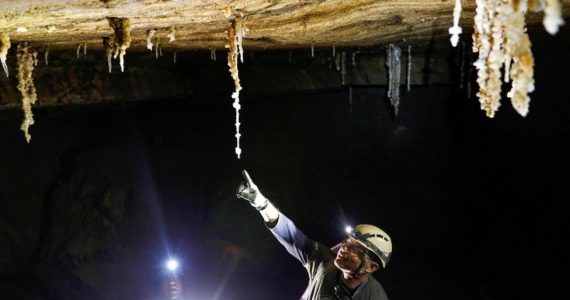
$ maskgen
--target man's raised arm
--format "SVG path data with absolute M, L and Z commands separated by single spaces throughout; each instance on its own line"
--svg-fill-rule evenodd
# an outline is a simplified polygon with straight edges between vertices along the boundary
M 247 200 L 254 208 L 258 210 L 269 229 L 278 240 L 286 249 L 288 252 L 304 264 L 306 264 L 313 250 L 313 242 L 307 238 L 305 234 L 295 226 L 293 222 L 284 215 L 280 213 L 274 205 L 265 197 L 261 193 L 258 188 L 253 182 L 245 169 L 242 173 L 244 180 L 240 184 L 236 192 L 237 197 Z

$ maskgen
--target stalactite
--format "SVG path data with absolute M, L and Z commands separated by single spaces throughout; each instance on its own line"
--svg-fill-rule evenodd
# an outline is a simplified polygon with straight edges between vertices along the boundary
M 247 26 L 245 25 L 244 18 L 241 16 L 236 16 L 235 21 L 235 31 L 240 58 L 240 60 L 243 64 L 244 61 L 243 56 L 244 51 L 243 48 L 243 38 L 245 37 L 246 33 L 248 30 Z
M 502 8 L 502 14 L 504 19 L 505 41 L 503 47 L 505 54 L 505 71 L 512 82 L 511 90 L 507 93 L 507 97 L 511 99 L 511 104 L 520 115 L 526 116 L 528 113 L 530 98 L 527 94 L 534 90 L 534 59 L 531 50 L 531 44 L 525 26 L 525 15 L 524 6 L 514 7 L 510 5 L 504 5 Z
M 7 57 L 8 51 L 11 46 L 10 38 L 8 34 L 2 33 L 0 33 L 0 61 L 2 65 L 4 71 L 7 77 L 9 77 L 9 70 L 6 61 L 7 61 Z
M 45 65 L 48 66 L 48 62 L 49 50 L 49 46 L 45 46 L 44 57 L 45 61 Z
M 335 67 L 336 71 L 341 71 L 341 56 L 338 52 L 337 55 L 335 57 Z
M 108 17 L 109 26 L 114 30 L 113 53 L 115 59 L 119 55 L 119 59 L 121 68 L 121 72 L 124 72 L 124 58 L 126 51 L 129 47 L 132 40 L 130 32 L 130 20 L 127 18 Z
M 234 98 L 233 106 L 236 112 L 236 117 L 235 121 L 236 133 L 235 135 L 236 139 L 236 143 L 235 152 L 239 160 L 242 152 L 240 145 L 240 139 L 241 135 L 239 129 L 240 131 L 239 113 L 241 106 L 239 102 L 239 95 L 242 88 L 240 82 L 238 68 L 238 56 L 239 52 L 238 47 L 238 41 L 236 31 L 236 20 L 233 20 L 227 31 L 227 41 L 226 48 L 228 48 L 228 63 L 229 69 L 231 76 L 234 81 L 235 89 L 234 93 L 232 95 L 233 100 Z
M 22 108 L 24 112 L 24 119 L 21 128 L 25 135 L 26 141 L 29 143 L 31 139 L 31 135 L 29 133 L 29 127 L 34 124 L 32 109 L 32 105 L 37 101 L 37 95 L 33 80 L 33 72 L 34 68 L 37 64 L 37 52 L 26 43 L 22 44 L 18 44 L 16 58 L 18 71 L 17 76 L 18 83 L 17 87 L 22 95 Z
M 48 62 L 49 54 L 49 47 L 47 44 L 44 49 L 44 55 L 45 65 L 48 66 L 49 60 Z M 56 30 L 56 29 L 55 25 L 49 25 L 45 27 L 48 34 L 50 34 Z
M 346 52 L 342 52 L 341 55 L 341 85 L 343 85 L 344 86 L 346 82 Z
M 211 47 L 210 50 L 210 56 L 211 60 L 216 61 L 216 49 L 215 47 Z
M 336 48 L 334 44 L 332 47 L 332 56 L 335 57 L 336 55 Z
M 80 54 L 80 52 L 82 45 L 80 42 L 77 46 L 76 53 L 77 58 L 79 58 Z
M 452 46 L 455 47 L 457 46 L 459 40 L 459 36 L 462 32 L 462 28 L 459 26 L 459 22 L 461 14 L 462 6 L 461 0 L 456 0 L 454 9 L 453 14 L 453 26 L 449 28 L 449 34 L 451 34 L 452 35 L 450 39 Z
M 175 35 L 176 31 L 174 27 L 170 27 L 169 30 L 169 34 L 168 32 L 167 38 L 169 39 L 169 43 L 174 43 L 172 42 L 176 41 Z
M 411 78 L 412 60 L 411 51 L 412 47 L 413 46 L 409 45 L 408 48 L 407 71 L 406 81 L 407 91 L 410 91 L 411 89 Z
M 149 29 L 148 31 L 147 29 L 145 40 L 146 38 L 146 46 L 149 51 L 152 51 L 153 45 L 152 41 L 153 37 L 157 30 L 155 29 Z
M 360 54 L 360 51 L 358 50 L 354 52 L 353 51 L 351 58 L 351 65 L 353 69 L 356 65 L 356 57 L 359 52 Z
M 486 0 L 477 0 L 476 15 L 474 19 L 475 22 L 473 36 L 473 51 L 479 53 L 478 58 L 474 65 L 477 69 L 477 81 L 481 91 L 476 95 L 479 97 L 482 109 L 487 109 L 483 106 L 483 102 L 488 101 L 485 99 L 481 99 L 481 95 L 485 95 L 487 88 L 487 77 L 488 79 L 487 70 L 488 69 L 487 60 L 491 46 L 490 44 L 491 40 L 489 36 L 491 27 L 489 17 L 490 11 L 487 6 Z M 493 111 L 487 111 L 487 116 L 494 115 Z M 490 0 L 494 2 L 496 0 Z M 494 13 L 490 14 L 494 16 Z
M 399 86 L 400 88 L 401 65 L 401 50 L 398 46 L 394 44 L 390 44 L 388 48 L 387 55 L 386 65 L 388 68 L 388 97 L 394 110 L 395 115 L 398 115 L 399 107 L 400 95 Z
M 386 67 L 388 70 L 388 76 L 387 80 L 388 86 L 387 94 L 388 98 L 391 98 L 391 96 L 392 88 L 391 90 L 392 84 L 392 80 L 391 82 L 392 74 L 391 64 L 392 62 L 392 54 L 391 47 L 392 49 L 392 45 L 391 43 L 388 47 L 386 54 L 386 64 L 385 62 Z
M 541 1 L 518 1 L 514 2 L 497 0 L 477 0 L 477 4 L 473 40 L 473 51 L 479 53 L 479 59 L 473 64 L 477 69 L 477 81 L 479 88 L 477 95 L 481 104 L 481 109 L 485 110 L 487 116 L 492 118 L 500 106 L 501 84 L 501 68 L 504 64 L 505 73 L 502 81 L 511 82 L 512 86 L 507 95 L 516 111 L 523 116 L 527 116 L 530 100 L 528 94 L 534 90 L 534 60 L 531 50 L 531 42 L 526 32 L 525 15 L 528 8 L 534 11 L 542 10 Z M 559 21 L 556 26 L 560 25 Z
M 173 54 L 173 63 L 176 64 L 177 60 L 177 51 L 174 51 Z
M 479 59 L 474 64 L 478 70 L 477 81 L 481 90 L 477 93 L 482 110 L 485 110 L 488 117 L 493 118 L 500 105 L 500 94 L 501 88 L 500 73 L 500 69 L 503 62 L 503 56 L 501 52 L 501 43 L 503 39 L 501 25 L 497 17 L 498 6 L 501 0 L 477 0 L 477 7 L 475 19 L 474 37 L 479 55 Z
M 156 44 L 155 49 L 155 58 L 158 59 L 159 57 L 159 53 L 160 41 L 157 37 L 157 39 L 155 39 Z
M 530 98 L 527 94 L 534 91 L 534 61 L 532 53 L 530 50 L 531 44 L 527 34 L 522 37 L 519 48 L 515 53 L 514 59 L 510 73 L 512 81 L 512 89 L 507 93 L 507 97 L 511 98 L 511 102 L 516 111 L 523 116 L 527 116 L 529 109 Z
M 158 45 L 157 43 L 158 52 L 160 57 L 161 56 L 162 58 L 163 54 L 162 49 L 162 45 Z
M 564 20 L 562 16 L 561 6 L 559 0 L 545 0 L 546 4 L 544 8 L 544 15 L 543 24 L 547 32 L 548 32 L 552 35 L 556 35 L 559 29 L 559 26 L 564 25 Z
M 107 61 L 108 68 L 108 72 L 111 73 L 112 71 L 112 61 L 111 61 L 113 54 L 113 38 L 112 36 L 110 37 L 104 37 L 103 40 L 103 46 L 104 48 Z
M 311 57 L 314 57 L 314 42 L 312 42 L 311 45 Z
M 486 93 L 483 98 L 488 97 L 481 103 L 491 118 L 500 107 L 501 93 L 501 87 L 502 83 L 501 78 L 501 67 L 503 66 L 504 58 L 502 43 L 504 39 L 503 24 L 500 19 L 500 15 L 497 15 L 497 11 L 499 10 L 501 5 L 500 0 L 493 4 L 493 1 L 488 1 L 494 5 L 491 9 L 491 32 L 490 30 L 491 45 L 487 60 L 487 83 L 486 81 L 487 88 Z

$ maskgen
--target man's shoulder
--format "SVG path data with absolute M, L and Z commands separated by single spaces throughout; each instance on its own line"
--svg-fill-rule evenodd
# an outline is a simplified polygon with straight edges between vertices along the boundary
M 384 289 L 380 283 L 375 277 L 371 276 L 370 275 L 368 285 L 374 286 L 380 288 Z
M 366 296 L 362 299 L 371 300 L 388 300 L 388 298 L 383 287 L 378 280 L 377 281 L 374 277 L 370 276 L 368 282 L 367 281 L 365 288 L 364 286 L 363 296 Z

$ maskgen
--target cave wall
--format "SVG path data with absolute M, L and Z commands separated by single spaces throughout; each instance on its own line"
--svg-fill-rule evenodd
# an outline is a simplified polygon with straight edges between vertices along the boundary
M 566 181 L 569 123 L 565 70 L 570 66 L 565 50 L 554 38 L 535 47 L 537 89 L 532 95 L 530 115 L 523 119 L 505 102 L 495 119 L 487 119 L 474 98 L 468 99 L 466 89 L 458 89 L 457 76 L 450 76 L 449 84 L 420 85 L 403 94 L 399 116 L 393 116 L 383 84 L 339 86 L 338 73 L 329 73 L 326 62 L 315 73 L 326 82 L 337 81 L 325 87 L 270 94 L 259 91 L 248 96 L 246 87 L 279 82 L 267 79 L 275 74 L 255 64 L 243 71 L 244 96 L 241 113 L 243 158 L 237 161 L 234 154 L 234 112 L 231 106 L 229 79 L 222 63 L 203 81 L 191 80 L 195 98 L 174 97 L 139 102 L 115 102 L 76 106 L 43 107 L 37 110 L 31 144 L 26 144 L 19 129 L 20 113 L 15 109 L 5 109 L 0 120 L 0 166 L 0 292 L 12 298 L 41 299 L 153 299 L 159 295 L 163 260 L 170 252 L 182 257 L 184 290 L 190 299 L 277 299 L 293 299 L 301 293 L 306 282 L 304 269 L 276 243 L 255 211 L 234 196 L 242 168 L 248 170 L 263 193 L 300 226 L 307 235 L 332 245 L 341 239 L 344 223 L 373 223 L 385 228 L 394 240 L 394 257 L 388 268 L 377 275 L 392 299 L 522 299 L 533 298 L 568 299 L 563 283 L 568 276 L 565 222 L 568 216 Z M 273 58 L 288 65 L 286 53 Z M 186 64 L 187 78 L 198 78 Z

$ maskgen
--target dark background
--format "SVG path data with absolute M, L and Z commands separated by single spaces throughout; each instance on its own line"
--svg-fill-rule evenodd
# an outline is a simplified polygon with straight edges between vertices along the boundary
M 308 281 L 303 267 L 286 253 L 265 228 L 261 216 L 244 201 L 234 198 L 242 169 L 247 169 L 262 192 L 309 236 L 332 246 L 343 237 L 344 224 L 372 223 L 385 229 L 392 237 L 394 250 L 390 265 L 376 274 L 391 299 L 569 299 L 565 283 L 569 277 L 567 237 L 570 109 L 568 41 L 567 34 L 558 39 L 543 36 L 534 46 L 536 90 L 531 96 L 530 113 L 525 119 L 517 114 L 504 94 L 501 108 L 494 119 L 485 118 L 474 95 L 469 99 L 457 83 L 413 86 L 411 92 L 403 92 L 399 116 L 394 116 L 386 98 L 386 86 L 352 86 L 352 100 L 348 86 L 288 94 L 248 96 L 247 87 L 270 81 L 271 73 L 253 73 L 244 63 L 241 121 L 243 159 L 235 158 L 234 117 L 230 96 L 232 86 L 223 59 L 211 71 L 219 76 L 197 87 L 196 97 L 37 109 L 31 144 L 26 144 L 20 130 L 20 110 L 3 111 L 0 127 L 0 298 L 13 299 L 158 299 L 164 273 L 163 262 L 169 254 L 181 258 L 185 299 L 298 299 Z M 201 66 L 197 61 L 180 68 Z M 451 70 L 450 76 L 455 82 L 459 76 Z M 277 59 L 288 54 L 272 53 Z

